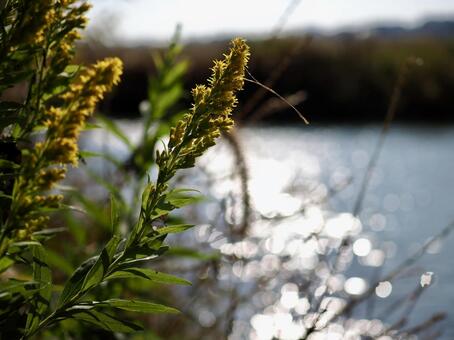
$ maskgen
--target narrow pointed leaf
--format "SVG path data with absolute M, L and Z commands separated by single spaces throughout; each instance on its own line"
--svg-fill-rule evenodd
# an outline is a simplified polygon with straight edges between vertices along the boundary
M 100 311 L 88 310 L 90 311 L 85 311 L 71 315 L 74 319 L 90 323 L 98 327 L 111 332 L 132 333 L 143 330 L 143 327 L 135 323 L 127 321 Z
M 49 265 L 57 268 L 61 271 L 70 276 L 74 272 L 74 268 L 72 264 L 65 257 L 58 253 L 49 249 L 47 250 L 48 256 L 48 261 Z
M 34 331 L 38 326 L 43 314 L 46 312 L 49 307 L 52 290 L 51 283 L 51 271 L 47 263 L 47 254 L 45 250 L 42 246 L 35 246 L 32 248 L 33 264 L 33 277 L 34 281 L 39 283 L 39 289 L 31 303 L 31 309 L 28 315 L 26 328 L 30 331 Z
M 59 299 L 58 306 L 62 306 L 77 294 L 82 289 L 82 285 L 87 274 L 96 262 L 99 256 L 95 256 L 90 258 L 81 264 L 66 283 L 62 292 Z
M 128 138 L 123 132 L 116 124 L 114 121 L 106 117 L 99 114 L 98 113 L 97 117 L 110 132 L 127 145 L 130 150 L 134 150 L 134 147 Z
M 116 308 L 128 311 L 136 312 L 149 313 L 169 313 L 174 314 L 181 313 L 177 309 L 163 305 L 144 301 L 133 300 L 115 299 L 108 299 L 110 300 L 103 301 L 98 304 L 99 307 L 105 305 Z
M 179 208 L 192 204 L 200 202 L 203 198 L 202 196 L 198 195 L 194 195 L 194 193 L 198 193 L 198 191 L 197 190 L 189 189 L 177 189 L 170 191 L 166 196 L 166 198 L 167 202 L 171 204 L 177 208 Z
M 115 235 L 114 235 L 102 251 L 96 262 L 87 274 L 84 281 L 82 285 L 82 290 L 87 290 L 100 283 L 103 279 L 106 274 L 116 250 L 121 240 L 121 238 Z
M 110 275 L 107 279 L 118 279 L 139 278 L 146 279 L 157 283 L 166 284 L 191 285 L 191 282 L 181 278 L 168 274 L 149 269 L 143 268 L 131 268 L 129 269 L 121 270 L 114 273 Z
M 0 259 L 0 273 L 4 272 L 5 271 L 15 263 L 11 258 L 5 256 Z
M 185 231 L 189 229 L 194 227 L 194 225 L 188 224 L 182 224 L 180 225 L 166 226 L 158 229 L 157 231 L 159 235 L 171 234 L 176 233 L 180 233 Z
M 113 194 L 111 194 L 111 207 L 110 205 L 111 211 L 111 219 L 110 217 L 111 222 L 112 232 L 113 234 L 117 234 L 119 225 L 119 219 L 118 204 Z

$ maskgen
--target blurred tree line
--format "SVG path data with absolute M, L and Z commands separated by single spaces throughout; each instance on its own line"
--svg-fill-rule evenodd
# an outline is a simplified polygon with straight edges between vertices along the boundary
M 305 101 L 300 105 L 306 116 L 313 122 L 367 122 L 382 121 L 386 111 L 386 107 L 401 65 L 409 57 L 419 57 L 423 67 L 412 68 L 409 73 L 399 106 L 396 120 L 410 122 L 444 122 L 453 120 L 452 110 L 454 103 L 454 38 L 413 37 L 403 37 L 396 39 L 387 39 L 379 37 L 362 38 L 354 35 L 340 35 L 335 37 L 319 37 L 311 39 L 304 37 L 290 37 L 273 40 L 255 40 L 250 42 L 254 53 L 249 69 L 256 79 L 264 82 L 275 69 L 287 58 L 288 62 L 272 87 L 283 96 L 289 96 L 301 90 L 305 92 Z M 84 43 L 78 47 L 78 58 L 82 61 L 92 61 L 108 55 L 119 55 L 125 62 L 125 71 L 123 81 L 102 109 L 111 115 L 118 117 L 139 117 L 139 104 L 147 95 L 148 78 L 155 73 L 151 61 L 151 55 L 160 49 L 146 46 L 134 47 L 107 47 L 91 43 Z M 185 87 L 190 88 L 191 84 L 202 82 L 207 77 L 210 64 L 210 56 L 221 52 L 225 41 L 191 43 L 185 47 L 185 54 L 191 62 L 188 72 L 184 81 Z M 274 121 L 285 122 L 299 119 L 287 106 L 265 119 Z M 249 98 L 255 90 L 254 85 L 245 89 L 242 98 Z M 189 97 L 182 100 L 181 107 L 187 107 L 190 101 Z M 262 104 L 270 98 L 268 94 L 262 100 Z

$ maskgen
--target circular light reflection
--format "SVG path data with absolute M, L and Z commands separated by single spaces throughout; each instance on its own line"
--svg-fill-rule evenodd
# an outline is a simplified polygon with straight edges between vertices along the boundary
M 364 238 L 360 238 L 355 241 L 353 245 L 353 251 L 355 254 L 355 255 L 363 257 L 368 255 L 370 252 L 372 248 L 372 244 L 371 243 L 368 239 Z
M 345 292 L 351 295 L 360 295 L 364 293 L 367 289 L 367 283 L 363 278 L 357 277 L 352 277 L 348 279 L 347 279 L 345 283 L 344 284 L 344 288 Z
M 199 312 L 198 319 L 200 323 L 203 327 L 210 327 L 215 323 L 216 319 L 215 315 L 211 312 L 208 310 L 202 310 Z
M 375 287 L 375 292 L 377 296 L 381 298 L 385 298 L 389 296 L 391 294 L 392 290 L 392 284 L 388 281 L 383 281 L 385 282 L 380 282 L 376 288 Z
M 361 264 L 368 266 L 375 267 L 379 267 L 383 265 L 385 258 L 385 254 L 383 250 L 379 249 L 374 249 L 370 251 L 368 255 L 361 259 Z
M 386 225 L 386 217 L 382 214 L 374 214 L 370 217 L 369 222 L 369 224 L 372 230 L 375 231 L 381 231 L 385 229 Z

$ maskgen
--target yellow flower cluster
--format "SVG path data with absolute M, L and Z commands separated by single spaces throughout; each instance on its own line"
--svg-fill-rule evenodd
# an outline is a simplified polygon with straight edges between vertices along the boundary
M 192 108 L 175 127 L 171 129 L 170 137 L 168 145 L 169 150 L 158 154 L 158 164 L 164 164 L 174 148 L 181 156 L 174 160 L 176 168 L 187 168 L 193 166 L 196 158 L 200 156 L 206 149 L 215 144 L 215 139 L 219 137 L 223 131 L 229 131 L 234 123 L 231 117 L 232 110 L 237 104 L 236 92 L 243 88 L 245 69 L 250 55 L 248 46 L 243 39 L 237 38 L 232 41 L 230 50 L 221 61 L 215 61 L 212 70 L 212 75 L 209 81 L 209 86 L 201 85 L 196 86 L 192 92 L 194 103 Z
M 69 90 L 60 96 L 68 106 L 65 112 L 62 108 L 57 108 L 52 106 L 46 111 L 44 124 L 48 127 L 47 142 L 40 145 L 43 150 L 43 157 L 50 163 L 56 163 L 77 165 L 77 157 L 78 151 L 77 142 L 80 132 L 84 127 L 86 120 L 93 112 L 98 101 L 119 82 L 122 71 L 122 62 L 117 58 L 108 58 L 81 71 L 76 80 L 69 86 Z
M 68 89 L 60 98 L 65 105 L 58 107 L 51 106 L 44 114 L 44 124 L 47 128 L 46 138 L 41 142 L 36 143 L 33 152 L 26 157 L 23 174 L 17 179 L 14 212 L 13 216 L 17 216 L 15 238 L 21 240 L 30 238 L 32 233 L 40 229 L 47 222 L 47 218 L 38 214 L 39 208 L 56 208 L 63 197 L 59 195 L 42 195 L 41 192 L 51 189 L 54 184 L 65 177 L 67 164 L 77 165 L 78 155 L 78 148 L 77 144 L 80 132 L 84 127 L 86 121 L 93 112 L 99 100 L 119 82 L 122 71 L 122 62 L 116 58 L 108 58 L 82 70 L 77 77 L 70 85 Z
M 7 2 L 2 5 L 2 12 L 13 24 L 5 26 L 0 38 L 7 42 L 8 49 L 0 50 L 0 74 L 7 74 L 12 70 L 33 68 L 34 76 L 30 78 L 27 103 L 22 113 L 24 117 L 19 134 L 20 139 L 28 140 L 37 127 L 47 127 L 46 133 L 34 144 L 30 141 L 27 147 L 23 147 L 19 175 L 15 178 L 10 206 L 6 210 L 5 224 L 1 230 L 0 255 L 4 252 L 10 241 L 32 239 L 32 233 L 45 227 L 48 220 L 46 211 L 58 207 L 63 197 L 48 193 L 56 183 L 65 177 L 67 165 L 78 165 L 78 138 L 87 120 L 94 111 L 97 104 L 112 87 L 119 82 L 122 71 L 122 64 L 119 59 L 109 58 L 85 68 L 70 65 L 74 52 L 75 41 L 80 38 L 79 30 L 86 26 L 87 20 L 85 14 L 90 7 L 85 0 L 22 0 Z M 20 58 L 17 58 L 17 51 L 21 51 Z
M 55 78 L 64 71 L 65 67 L 69 64 L 73 57 L 74 53 L 74 45 L 76 41 L 81 38 L 79 30 L 85 28 L 88 21 L 85 14 L 91 7 L 88 3 L 74 0 L 68 1 L 55 1 L 55 7 L 49 12 L 47 21 L 42 30 L 42 34 L 46 41 L 53 41 L 52 48 L 47 51 L 47 58 L 52 66 L 48 68 L 45 79 L 43 79 L 42 89 L 46 92 L 51 92 L 54 90 L 53 86 Z
M 40 46 L 45 45 L 46 41 L 49 37 L 49 34 L 56 34 L 60 33 L 58 29 L 64 26 L 61 23 L 65 23 L 64 27 L 84 28 L 88 19 L 83 15 L 91 6 L 85 2 L 73 0 L 29 0 L 24 2 L 23 6 L 25 6 L 22 20 L 20 22 L 20 26 L 15 28 L 14 34 L 11 38 L 9 45 L 11 50 L 15 50 L 20 46 L 30 44 Z M 69 44 L 62 47 L 71 47 L 73 45 Z M 71 36 L 66 33 L 65 38 Z
M 76 1 L 61 1 L 61 6 L 55 17 L 56 22 L 63 19 L 65 20 L 67 26 L 74 28 L 64 35 L 55 49 L 52 57 L 57 60 L 53 61 L 58 70 L 58 66 L 67 64 L 72 59 L 74 44 L 76 40 L 80 39 L 80 34 L 77 29 L 81 29 L 85 28 L 88 20 L 84 14 L 92 7 L 87 3 L 83 3 L 77 7 L 69 7 Z
M 43 42 L 44 38 L 44 32 L 49 25 L 52 16 L 54 1 L 52 0 L 38 0 L 36 1 L 28 1 L 22 6 L 26 6 L 24 15 L 19 27 L 15 30 L 10 42 L 10 50 L 14 50 L 18 48 L 18 46 L 25 44 L 39 44 Z

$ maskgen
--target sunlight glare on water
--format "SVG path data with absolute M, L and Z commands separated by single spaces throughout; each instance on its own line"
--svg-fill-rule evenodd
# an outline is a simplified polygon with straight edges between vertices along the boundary
M 385 282 L 380 282 L 376 288 L 375 287 L 375 292 L 377 296 L 381 298 L 385 298 L 389 296 L 391 294 L 392 290 L 392 284 L 388 281 L 383 281 Z
M 250 168 L 250 174 L 249 189 L 255 208 L 264 215 L 271 217 L 276 214 L 289 215 L 293 214 L 300 207 L 301 201 L 288 194 L 282 192 L 285 187 L 289 182 L 293 173 L 290 167 L 284 163 L 269 159 L 251 161 Z
M 383 250 L 379 249 L 372 249 L 366 256 L 359 259 L 360 263 L 366 266 L 374 267 L 378 267 L 382 266 L 385 260 L 385 253 Z
M 426 228 L 441 224 L 437 213 L 427 217 L 424 208 L 429 208 L 434 194 L 428 186 L 401 192 L 387 182 L 394 181 L 403 187 L 407 180 L 405 176 L 394 179 L 386 168 L 392 161 L 383 162 L 377 170 L 366 199 L 363 213 L 356 217 L 351 214 L 351 201 L 355 196 L 355 190 L 349 187 L 339 193 L 339 197 L 329 198 L 331 189 L 343 186 L 349 177 L 360 178 L 366 161 L 365 152 L 371 134 L 368 129 L 360 140 L 365 146 L 357 150 L 357 142 L 351 140 L 353 129 L 341 130 L 317 130 L 312 135 L 299 130 L 273 129 L 264 132 L 259 129 L 244 129 L 241 134 L 247 165 L 249 191 L 253 213 L 246 234 L 231 240 L 225 230 L 217 225 L 215 218 L 219 213 L 217 206 L 219 201 L 226 205 L 225 221 L 234 225 L 241 215 L 241 188 L 235 159 L 226 142 L 221 140 L 218 145 L 199 161 L 197 169 L 213 182 L 204 183 L 199 174 L 189 171 L 183 181 L 202 183 L 198 188 L 207 198 L 199 212 L 206 218 L 194 230 L 194 242 L 207 244 L 215 251 L 219 250 L 228 260 L 222 263 L 216 278 L 220 284 L 230 286 L 242 284 L 241 288 L 255 287 L 251 294 L 246 290 L 248 312 L 242 312 L 241 320 L 235 320 L 235 327 L 244 329 L 247 339 L 271 339 L 275 337 L 298 339 L 305 327 L 300 322 L 314 319 L 313 298 L 320 298 L 323 305 L 331 301 L 328 314 L 343 301 L 367 292 L 370 273 L 391 262 L 399 262 L 403 250 L 412 242 L 423 242 L 432 232 Z M 310 339 L 359 339 L 366 334 L 372 338 L 387 339 L 378 335 L 385 326 L 376 320 L 356 320 L 352 318 L 342 325 L 334 323 Z M 339 257 L 340 271 L 332 274 L 326 263 L 326 256 L 332 256 L 343 238 L 352 239 L 352 249 Z M 384 282 L 374 287 L 375 296 L 393 301 L 399 290 L 399 282 Z M 387 150 L 396 159 L 415 153 L 410 161 L 421 155 L 411 138 L 406 151 Z M 202 309 L 198 322 L 208 327 L 221 318 L 215 311 Z M 102 138 L 109 143 L 119 158 L 125 155 L 113 136 Z M 424 288 L 433 282 L 433 272 L 426 272 L 417 279 Z M 448 182 L 438 183 L 428 175 L 433 171 L 432 163 L 428 162 L 424 178 L 433 181 L 444 190 Z M 444 250 L 441 242 L 436 242 L 426 252 L 433 257 Z M 435 262 L 430 269 L 445 275 L 451 273 Z M 314 284 L 307 290 L 305 279 L 309 277 Z M 99 141 L 89 145 L 95 148 L 103 147 Z M 325 299 L 333 296 L 342 297 L 339 301 Z M 439 305 L 446 300 L 436 294 Z M 345 272 L 353 263 L 356 271 Z M 420 305 L 425 314 L 430 306 Z M 446 160 L 452 151 L 450 147 L 445 153 Z M 433 144 L 434 150 L 439 150 L 440 144 Z M 337 138 L 345 138 L 341 143 L 337 143 Z M 448 197 L 438 202 L 450 202 Z M 125 124 L 128 131 L 132 126 Z
M 356 240 L 353 245 L 353 251 L 355 254 L 355 255 L 363 257 L 368 255 L 370 252 L 372 248 L 372 245 L 370 241 L 366 238 L 360 238 Z
M 337 238 L 341 238 L 346 236 L 350 234 L 351 235 L 355 235 L 361 232 L 362 228 L 361 223 L 358 218 L 354 217 L 351 213 L 342 213 L 331 218 L 326 221 L 325 230 L 326 234 L 331 237 Z
M 420 283 L 421 287 L 425 287 L 431 285 L 432 281 L 432 278 L 434 273 L 432 272 L 427 272 L 423 274 L 422 274 L 420 279 Z
M 352 277 L 348 279 L 347 279 L 344 285 L 344 289 L 348 294 L 353 295 L 360 295 L 364 293 L 367 289 L 368 286 L 366 281 L 362 278 L 358 277 Z

